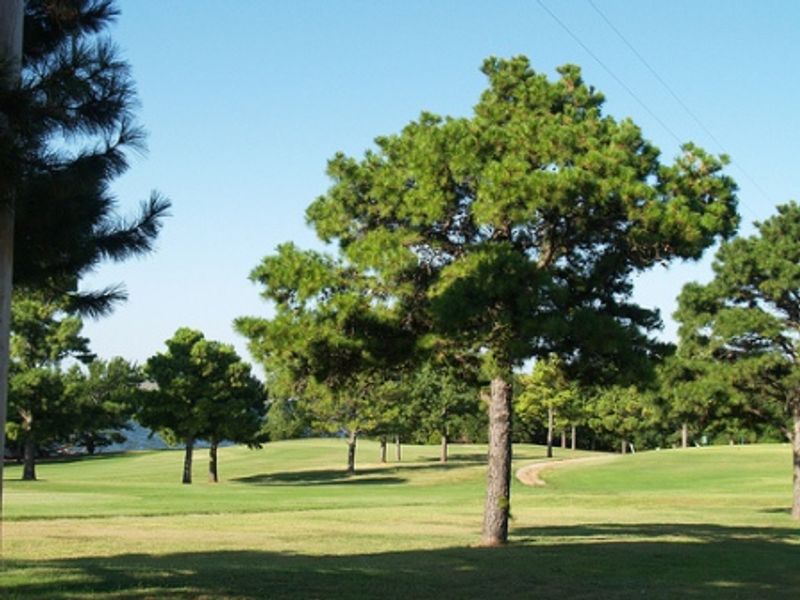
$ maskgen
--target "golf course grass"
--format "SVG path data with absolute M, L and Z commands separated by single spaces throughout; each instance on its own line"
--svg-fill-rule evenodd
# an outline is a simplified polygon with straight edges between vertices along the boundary
M 404 446 L 402 463 L 377 464 L 378 444 L 360 441 L 356 475 L 344 473 L 345 442 L 316 439 L 271 443 L 259 450 L 231 447 L 220 449 L 220 484 L 205 483 L 205 452 L 196 451 L 193 486 L 180 485 L 182 451 L 156 451 L 43 463 L 38 468 L 39 482 L 21 482 L 19 467 L 7 467 L 0 597 L 7 598 L 466 598 L 796 598 L 800 589 L 800 526 L 790 519 L 791 482 L 790 451 L 787 445 L 698 448 L 650 452 L 556 465 L 541 474 L 547 485 L 539 488 L 513 483 L 510 546 L 492 549 L 473 546 L 479 540 L 485 480 L 485 447 L 454 445 L 448 465 L 438 463 L 438 447 Z M 544 459 L 543 447 L 516 445 L 514 469 Z M 588 453 L 556 449 L 556 459 L 592 456 Z

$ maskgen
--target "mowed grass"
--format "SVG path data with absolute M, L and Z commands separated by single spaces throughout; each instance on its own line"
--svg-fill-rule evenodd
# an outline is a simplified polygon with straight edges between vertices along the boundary
M 528 487 L 514 481 L 510 545 L 501 549 L 478 548 L 485 482 L 485 447 L 453 445 L 451 463 L 439 465 L 437 447 L 404 446 L 402 463 L 377 464 L 378 444 L 360 442 L 357 475 L 344 473 L 345 443 L 339 440 L 304 440 L 267 444 L 261 451 L 235 447 L 220 449 L 221 484 L 205 483 L 206 453 L 197 451 L 193 486 L 180 485 L 182 451 L 136 453 L 41 464 L 38 482 L 20 482 L 18 467 L 7 468 L 3 571 L 0 575 L 0 597 L 18 598 L 491 598 L 796 598 L 800 584 L 800 527 L 789 518 L 791 488 L 790 451 L 787 445 L 702 448 L 653 452 L 557 466 L 544 472 L 545 487 Z M 541 446 L 516 445 L 514 468 L 545 459 Z M 556 459 L 591 455 L 556 449 Z

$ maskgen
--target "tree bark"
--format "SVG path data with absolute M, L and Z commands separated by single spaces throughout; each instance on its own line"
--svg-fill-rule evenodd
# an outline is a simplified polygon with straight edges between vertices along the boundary
M 623 455 L 627 453 L 627 441 L 623 439 L 621 442 L 621 454 L 623 454 Z
M 442 433 L 441 437 L 440 456 L 440 463 L 447 463 L 448 459 L 448 445 L 449 441 L 448 438 L 447 433 Z
M 24 445 L 23 473 L 22 478 L 25 481 L 35 481 L 36 479 L 35 465 L 36 453 L 36 446 L 34 437 L 32 433 L 28 432 L 25 436 Z
M 0 528 L 2 523 L 3 511 L 3 488 L 5 453 L 5 430 L 7 418 L 7 407 L 9 356 L 9 347 L 13 274 L 13 237 L 15 217 L 15 196 L 12 189 L 0 192 Z M 24 0 L 4 0 L 0 6 L 0 55 L 6 59 L 9 71 L 6 83 L 14 86 L 19 78 L 22 50 L 24 6 Z M 5 115 L 0 115 L 0 136 L 5 135 L 8 125 Z M 0 78 L 0 84 L 4 83 Z
M 553 411 L 552 407 L 548 407 L 548 413 L 547 436 L 546 442 L 547 444 L 547 450 L 546 454 L 547 458 L 553 458 L 553 426 L 554 418 Z
M 793 502 L 791 515 L 793 519 L 800 520 L 800 400 L 796 400 L 793 406 L 793 438 L 792 442 L 793 454 Z
M 387 440 L 386 436 L 381 436 L 380 441 L 380 463 L 387 463 Z
M 89 436 L 86 440 L 85 446 L 87 454 L 91 456 L 95 454 L 96 448 L 95 441 L 93 436 Z
M 688 424 L 685 422 L 683 422 L 681 428 L 681 447 L 685 449 L 688 447 Z
M 577 449 L 576 432 L 576 426 L 572 424 L 571 429 L 571 448 L 573 451 Z
M 486 504 L 485 505 L 482 544 L 489 546 L 505 545 L 508 538 L 508 520 L 510 509 L 510 494 L 512 449 L 511 438 L 512 415 L 511 411 L 512 399 L 512 387 L 504 378 L 496 378 L 491 381 L 491 394 L 489 406 L 489 443 Z
M 562 449 L 566 449 L 567 445 L 566 436 L 566 430 L 562 428 L 561 435 L 561 447 Z
M 395 436 L 395 447 L 396 461 L 401 463 L 402 457 L 402 451 L 401 438 L 399 434 Z
M 218 441 L 212 441 L 209 448 L 209 467 L 208 480 L 212 483 L 218 483 Z
M 185 452 L 182 482 L 184 484 L 192 484 L 192 465 L 193 453 L 194 439 L 190 437 L 186 439 L 185 448 Z
M 356 447 L 358 434 L 355 432 L 351 432 L 348 437 L 347 446 L 348 446 L 347 467 L 347 473 L 354 473 L 355 471 Z

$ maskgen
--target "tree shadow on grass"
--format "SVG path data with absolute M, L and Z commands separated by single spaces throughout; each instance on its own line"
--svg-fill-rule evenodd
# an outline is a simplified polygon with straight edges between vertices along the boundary
M 409 481 L 405 474 L 427 470 L 447 470 L 461 468 L 486 463 L 464 459 L 466 460 L 444 463 L 437 462 L 433 463 L 425 462 L 387 465 L 383 467 L 365 468 L 357 469 L 353 474 L 341 469 L 291 471 L 259 474 L 231 479 L 236 482 L 265 486 L 272 485 L 336 485 L 347 484 L 358 485 L 399 484 Z
M 9 598 L 51 598 L 57 600 L 88 598 L 203 598 L 248 600 L 258 598 L 393 599 L 426 598 L 591 599 L 694 598 L 706 600 L 796 598 L 800 582 L 800 547 L 797 543 L 798 529 L 727 527 L 700 525 L 610 525 L 515 529 L 514 542 L 506 548 L 451 548 L 370 554 L 316 556 L 258 551 L 188 552 L 162 555 L 122 554 L 117 556 L 19 562 L 7 560 L 5 574 L 0 577 Z M 674 539 L 689 534 L 689 539 Z
M 783 514 L 790 515 L 792 511 L 792 507 L 773 507 L 771 508 L 767 508 L 759 510 L 759 512 L 773 514 Z
M 394 476 L 388 469 L 361 469 L 351 473 L 341 470 L 318 470 L 292 471 L 261 474 L 231 479 L 231 481 L 263 486 L 276 485 L 300 485 L 304 486 L 333 485 L 374 485 L 401 484 L 407 482 L 406 478 Z
M 435 462 L 439 464 L 446 465 L 453 463 L 466 464 L 464 463 L 473 464 L 487 464 L 487 453 L 468 453 L 460 454 L 452 453 L 448 455 L 448 461 L 445 463 L 441 463 L 439 457 L 431 457 L 422 460 L 426 463 Z

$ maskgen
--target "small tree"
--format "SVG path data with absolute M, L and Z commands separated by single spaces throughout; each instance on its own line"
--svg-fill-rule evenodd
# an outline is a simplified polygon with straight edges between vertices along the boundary
M 680 335 L 687 352 L 699 359 L 716 362 L 725 369 L 733 386 L 756 406 L 761 402 L 767 401 L 783 410 L 792 424 L 787 433 L 793 444 L 793 518 L 800 519 L 800 205 L 792 202 L 777 207 L 777 215 L 755 225 L 758 232 L 754 236 L 737 238 L 721 246 L 713 262 L 714 278 L 708 285 L 687 284 L 681 293 L 676 318 L 681 322 Z
M 577 384 L 569 382 L 564 371 L 563 362 L 557 356 L 553 355 L 535 362 L 531 374 L 519 376 L 520 392 L 514 405 L 515 413 L 526 423 L 544 423 L 546 428 L 547 457 L 552 459 L 554 429 L 557 423 L 562 427 L 566 427 L 571 422 L 567 417 L 576 415 L 582 398 Z
M 622 454 L 627 453 L 628 449 L 638 436 L 653 427 L 658 413 L 651 399 L 650 392 L 641 390 L 635 386 L 612 385 L 612 386 L 595 388 L 594 394 L 590 397 L 587 411 L 589 415 L 588 424 L 596 434 L 603 435 L 612 447 L 617 444 Z
M 270 320 L 246 316 L 235 321 L 236 329 L 248 338 L 250 351 L 264 366 L 271 395 L 298 398 L 312 417 L 315 428 L 345 434 L 348 447 L 347 471 L 355 471 L 355 453 L 358 436 L 380 429 L 388 402 L 396 395 L 392 390 L 397 373 L 392 369 L 410 348 L 408 337 L 399 325 L 396 308 L 379 295 L 380 282 L 316 252 L 299 250 L 292 244 L 282 244 L 276 255 L 266 257 L 250 278 L 264 285 L 263 297 L 275 303 L 276 315 Z
M 75 417 L 74 430 L 69 438 L 73 444 L 83 447 L 92 456 L 98 448 L 126 441 L 122 432 L 130 427 L 129 423 L 135 410 L 136 400 L 143 377 L 140 369 L 118 356 L 109 361 L 95 360 L 88 364 L 85 372 L 76 365 L 67 372 L 65 378 L 65 393 Z
M 200 439 L 211 441 L 209 479 L 217 482 L 217 445 L 225 438 L 254 444 L 261 425 L 260 420 L 264 413 L 266 400 L 257 381 L 250 374 L 249 367 L 243 363 L 231 346 L 205 339 L 201 332 L 187 328 L 181 328 L 166 342 L 167 351 L 151 357 L 146 363 L 145 374 L 157 387 L 144 393 L 136 417 L 142 425 L 158 431 L 170 442 L 184 442 L 185 450 L 182 484 L 192 483 L 192 464 L 194 443 Z
M 219 481 L 218 468 L 218 446 L 223 441 L 246 444 L 256 448 L 263 439 L 262 428 L 267 405 L 267 399 L 263 384 L 252 375 L 250 366 L 243 362 L 234 350 L 232 346 L 215 342 L 206 342 L 197 351 L 197 360 L 207 366 L 203 373 L 208 389 L 204 394 L 200 408 L 204 413 L 206 425 L 201 437 L 209 442 L 209 481 L 215 483 Z
M 460 419 L 466 415 L 479 413 L 479 386 L 475 380 L 462 372 L 457 374 L 454 368 L 426 361 L 414 374 L 410 383 L 409 402 L 419 420 L 418 431 L 425 437 L 438 436 L 441 444 L 440 462 L 445 463 L 448 459 L 448 445 L 457 429 Z
M 14 298 L 11 346 L 12 365 L 9 390 L 11 431 L 12 439 L 17 439 L 23 448 L 24 459 L 23 480 L 36 480 L 35 461 L 37 444 L 63 439 L 72 431 L 74 411 L 69 409 L 64 393 L 64 384 L 60 369 L 61 361 L 70 356 L 87 361 L 93 358 L 88 349 L 88 339 L 81 336 L 82 323 L 80 317 L 64 315 L 64 302 L 48 301 L 42 294 L 18 294 Z

